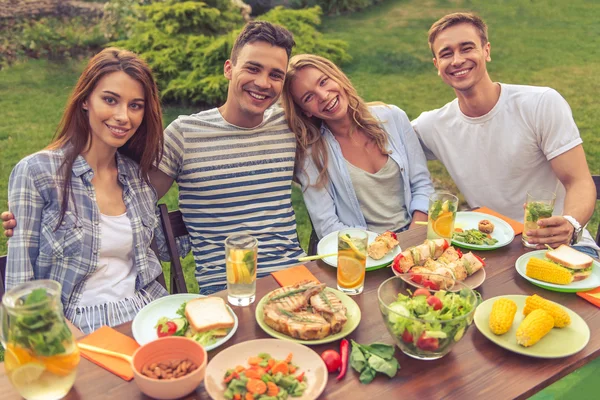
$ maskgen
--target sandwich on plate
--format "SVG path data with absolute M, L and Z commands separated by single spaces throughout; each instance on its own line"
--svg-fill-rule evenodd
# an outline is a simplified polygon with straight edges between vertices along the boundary
M 159 319 L 156 326 L 158 337 L 174 335 L 175 336 L 184 336 L 192 339 L 204 346 L 209 346 L 216 342 L 218 338 L 226 336 L 235 325 L 235 321 L 226 305 L 224 300 L 218 297 L 200 297 L 182 304 L 176 313 L 181 317 L 171 319 L 164 317 Z
M 557 249 L 551 250 L 545 253 L 545 259 L 530 258 L 526 266 L 526 275 L 531 278 L 546 282 L 565 285 L 577 281 L 583 280 L 587 278 L 591 275 L 593 267 L 593 258 L 566 245 L 560 245 Z

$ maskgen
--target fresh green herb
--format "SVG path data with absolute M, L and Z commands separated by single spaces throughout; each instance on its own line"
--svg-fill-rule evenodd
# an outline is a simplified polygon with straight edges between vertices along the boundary
M 247 251 L 244 256 L 242 260 L 246 265 L 250 276 L 253 276 L 256 264 L 255 263 L 254 251 Z
M 441 212 L 442 212 L 442 204 L 441 200 L 436 200 L 432 205 L 429 210 L 429 216 L 432 220 L 436 220 Z
M 315 321 L 309 318 L 299 316 L 296 314 L 280 308 L 280 309 L 277 310 L 282 314 L 296 321 L 305 322 L 313 322 Z
M 321 291 L 319 294 L 319 296 L 327 305 L 331 311 L 335 311 L 333 308 L 333 306 L 324 291 Z
M 395 376 L 400 366 L 398 362 L 394 357 L 395 348 L 389 345 L 378 343 L 374 343 L 370 345 L 362 345 L 351 339 L 352 347 L 352 351 L 350 357 L 350 366 L 360 373 L 359 379 L 361 383 L 368 384 L 375 378 L 377 372 L 383 373 L 391 378 Z
M 34 290 L 30 293 L 22 304 L 30 309 L 23 315 L 17 316 L 14 321 L 14 326 L 11 330 L 12 339 L 21 346 L 33 350 L 37 355 L 46 356 L 51 356 L 64 353 L 65 349 L 63 342 L 71 338 L 71 332 L 60 314 L 54 309 L 45 289 L 41 288 Z
M 301 288 L 289 291 L 285 293 L 274 296 L 269 299 L 268 302 L 271 302 L 295 295 L 299 293 L 301 293 L 305 292 L 308 288 L 306 286 L 305 288 Z
M 553 206 L 540 202 L 529 202 L 526 207 L 527 215 L 526 220 L 529 222 L 536 222 L 540 219 L 547 218 L 551 217 L 553 212 Z

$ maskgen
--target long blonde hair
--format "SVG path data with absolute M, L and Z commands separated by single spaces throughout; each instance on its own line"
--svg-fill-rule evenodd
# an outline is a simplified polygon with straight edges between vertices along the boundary
M 302 174 L 305 159 L 308 149 L 312 146 L 311 153 L 312 159 L 317 168 L 319 174 L 316 182 L 310 184 L 321 187 L 327 183 L 327 172 L 328 158 L 324 139 L 321 134 L 322 119 L 314 117 L 307 117 L 300 106 L 294 102 L 291 92 L 291 85 L 296 76 L 297 72 L 307 67 L 314 67 L 338 84 L 348 97 L 349 109 L 352 119 L 352 126 L 351 133 L 361 129 L 372 141 L 376 143 L 381 152 L 387 154 L 387 134 L 381 127 L 379 121 L 370 113 L 367 103 L 360 97 L 348 78 L 334 63 L 323 57 L 310 54 L 294 55 L 290 60 L 282 94 L 282 103 L 290 129 L 295 133 L 297 145 L 296 150 L 296 175 Z

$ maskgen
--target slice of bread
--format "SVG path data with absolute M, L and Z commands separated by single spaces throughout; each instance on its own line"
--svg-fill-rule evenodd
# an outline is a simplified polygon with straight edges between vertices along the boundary
M 232 328 L 235 322 L 233 317 L 230 313 L 223 299 L 218 297 L 201 297 L 187 302 L 185 310 L 186 317 L 191 327 L 198 332 L 202 332 L 219 328 Z
M 592 265 L 593 261 L 592 257 L 578 251 L 566 245 L 560 245 L 558 248 L 547 252 L 545 254 L 547 258 L 556 262 L 566 267 L 573 269 L 583 269 L 587 268 Z

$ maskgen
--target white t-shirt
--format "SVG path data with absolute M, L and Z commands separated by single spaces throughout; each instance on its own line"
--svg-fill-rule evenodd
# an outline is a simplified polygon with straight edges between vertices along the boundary
M 564 203 L 565 189 L 553 171 L 549 161 L 582 143 L 580 135 L 567 102 L 553 88 L 502 84 L 498 103 L 486 114 L 480 117 L 471 118 L 463 114 L 456 99 L 439 109 L 422 113 L 412 124 L 420 139 L 428 159 L 439 159 L 444 165 L 468 203 L 471 207 L 486 206 L 515 220 L 523 221 L 524 215 L 523 205 L 528 189 L 544 189 L 557 193 L 554 215 L 561 215 Z M 578 244 L 597 248 L 586 230 L 584 240 Z
M 117 216 L 100 215 L 100 221 L 101 243 L 99 253 L 98 265 L 95 271 L 87 280 L 79 306 L 91 306 L 121 300 L 135 295 L 136 272 L 133 266 L 133 234 L 130 221 L 125 212 L 124 214 Z

